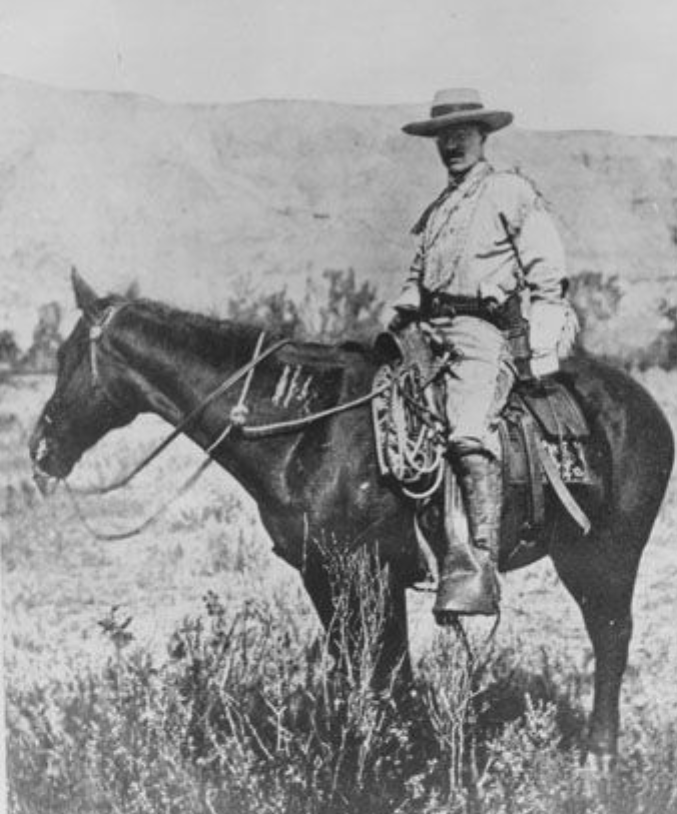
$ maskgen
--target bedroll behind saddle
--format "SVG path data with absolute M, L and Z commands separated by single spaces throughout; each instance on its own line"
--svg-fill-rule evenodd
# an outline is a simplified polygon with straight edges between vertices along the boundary
M 377 340 L 376 349 L 380 359 L 385 362 L 377 374 L 375 385 L 386 389 L 374 402 L 373 411 L 378 459 L 382 474 L 393 477 L 410 497 L 424 499 L 434 493 L 440 485 L 449 432 L 443 409 L 444 399 L 442 391 L 445 371 L 453 359 L 435 357 L 418 328 L 412 327 L 401 335 L 383 334 Z M 545 514 L 545 484 L 550 485 L 560 501 L 585 533 L 589 530 L 589 522 L 571 494 L 569 485 L 591 483 L 586 455 L 586 440 L 589 436 L 589 429 L 578 404 L 562 382 L 552 377 L 537 384 L 517 383 L 501 413 L 498 426 L 501 442 L 505 486 L 527 489 L 529 507 L 527 525 L 535 534 L 543 522 Z

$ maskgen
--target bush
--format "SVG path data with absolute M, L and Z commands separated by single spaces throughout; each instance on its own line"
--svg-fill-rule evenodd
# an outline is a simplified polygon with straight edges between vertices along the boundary
M 643 370 L 651 366 L 656 366 L 666 370 L 672 370 L 677 368 L 677 306 L 663 299 L 659 306 L 659 315 L 666 325 L 647 351 L 645 364 L 639 365 Z
M 563 658 L 547 658 L 522 641 L 509 650 L 491 650 L 477 661 L 448 633 L 441 633 L 419 667 L 415 692 L 404 707 L 396 710 L 389 698 L 373 693 L 369 682 L 374 632 L 378 629 L 384 587 L 359 558 L 339 562 L 373 598 L 361 643 L 362 671 L 337 671 L 324 636 L 308 633 L 290 599 L 253 600 L 231 613 L 213 592 L 205 597 L 205 615 L 186 620 L 171 638 L 169 660 L 160 663 L 134 644 L 131 621 L 114 611 L 100 624 L 113 649 L 103 671 L 84 670 L 74 678 L 8 692 L 10 810 L 22 814 L 192 813 L 265 814 L 438 814 L 442 812 L 501 814 L 540 812 L 544 814 L 656 814 L 675 811 L 677 796 L 677 732 L 659 709 L 630 713 L 624 753 L 615 776 L 598 779 L 580 766 L 583 725 L 580 696 L 590 681 Z M 345 594 L 336 588 L 337 626 L 345 619 Z
M 569 296 L 577 315 L 580 327 L 577 339 L 577 348 L 579 352 L 594 348 L 596 354 L 604 356 L 600 351 L 608 346 L 604 339 L 609 331 L 609 327 L 617 316 L 623 295 L 618 275 L 606 276 L 599 272 L 586 270 L 570 278 Z M 607 361 L 622 365 L 623 360 L 606 353 Z
M 354 270 L 351 268 L 346 271 L 342 270 L 326 270 L 324 276 L 329 283 L 326 304 L 319 307 L 320 323 L 316 338 L 333 342 L 349 339 L 360 341 L 369 341 L 378 332 L 383 304 L 379 299 L 375 287 L 368 282 L 364 282 L 358 287 Z
M 13 332 L 3 329 L 0 333 L 0 367 L 13 368 L 18 360 L 20 351 Z
M 102 674 L 89 671 L 74 679 L 10 694 L 10 794 L 14 812 L 84 813 L 89 812 L 214 812 L 289 812 L 390 811 L 404 797 L 405 766 L 412 743 L 388 699 L 376 697 L 370 687 L 371 640 L 361 641 L 363 671 L 334 672 L 325 637 L 308 637 L 298 623 L 295 609 L 279 599 L 273 604 L 249 602 L 236 614 L 229 613 L 214 593 L 205 597 L 206 616 L 186 621 L 172 638 L 169 661 L 159 666 L 141 649 L 133 649 L 129 619 L 121 620 L 114 609 L 101 625 L 114 650 Z M 354 571 L 362 589 L 374 591 L 373 615 L 366 626 L 364 636 L 371 636 L 378 625 L 383 584 L 366 581 L 371 572 L 357 556 L 344 566 Z M 338 592 L 336 625 L 342 625 L 343 595 Z
M 298 305 L 288 296 L 286 287 L 276 292 L 255 295 L 250 292 L 244 291 L 234 298 L 229 299 L 227 310 L 227 316 L 231 319 L 242 322 L 256 325 L 272 333 L 286 336 L 299 338 L 305 334 L 304 324 Z
M 370 341 L 380 329 L 380 317 L 383 306 L 373 285 L 365 281 L 359 286 L 353 268 L 346 270 L 325 270 L 320 286 L 307 280 L 305 293 L 299 301 L 292 299 L 285 288 L 272 293 L 256 294 L 246 287 L 229 300 L 227 314 L 229 318 L 257 325 L 271 332 L 302 339 L 330 342 L 350 340 L 359 341 Z
M 40 307 L 37 324 L 33 333 L 33 342 L 27 353 L 20 361 L 20 367 L 24 370 L 42 373 L 55 372 L 57 365 L 56 359 L 58 349 L 63 340 L 60 334 L 60 327 L 62 316 L 61 308 L 57 302 L 50 302 Z

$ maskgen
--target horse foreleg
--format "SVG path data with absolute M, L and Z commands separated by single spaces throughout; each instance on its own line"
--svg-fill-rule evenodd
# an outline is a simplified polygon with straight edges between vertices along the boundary
M 602 767 L 608 767 L 616 757 L 620 717 L 619 705 L 621 685 L 627 662 L 632 629 L 631 602 L 639 557 L 631 547 L 625 546 L 622 536 L 612 537 L 609 533 L 594 540 L 556 544 L 551 552 L 558 574 L 579 605 L 592 643 L 595 659 L 594 698 L 588 733 L 587 744 L 590 753 L 596 757 Z
M 413 672 L 410 658 L 405 588 L 392 569 L 386 568 L 383 577 L 386 583 L 387 589 L 381 624 L 376 643 L 378 648 L 373 681 L 376 690 L 385 690 L 391 687 L 397 700 L 403 692 L 408 693 L 413 681 Z
M 363 577 L 356 579 L 353 573 L 343 583 L 337 584 L 336 575 L 321 562 L 306 566 L 303 573 L 304 584 L 327 633 L 329 651 L 338 669 L 362 680 L 369 680 L 373 689 L 380 693 L 391 691 L 397 699 L 411 686 L 413 673 L 409 654 L 405 588 L 390 567 L 375 566 L 366 585 Z

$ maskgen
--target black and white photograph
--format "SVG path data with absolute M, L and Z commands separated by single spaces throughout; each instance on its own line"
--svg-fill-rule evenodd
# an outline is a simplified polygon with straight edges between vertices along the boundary
M 555 3 L 532 0 L 367 0 L 352 6 L 334 0 L 5 0 L 0 5 L 0 701 L 0 812 L 11 814 L 677 814 L 677 480 L 673 470 L 677 406 L 677 7 L 666 0 Z

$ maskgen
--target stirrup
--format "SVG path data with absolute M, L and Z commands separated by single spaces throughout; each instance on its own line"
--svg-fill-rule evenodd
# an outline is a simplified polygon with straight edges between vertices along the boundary
M 438 624 L 443 625 L 451 624 L 454 618 L 461 615 L 496 615 L 499 609 L 500 589 L 493 565 L 488 559 L 480 570 L 451 573 L 440 577 L 436 601 L 433 607 L 433 613 Z

